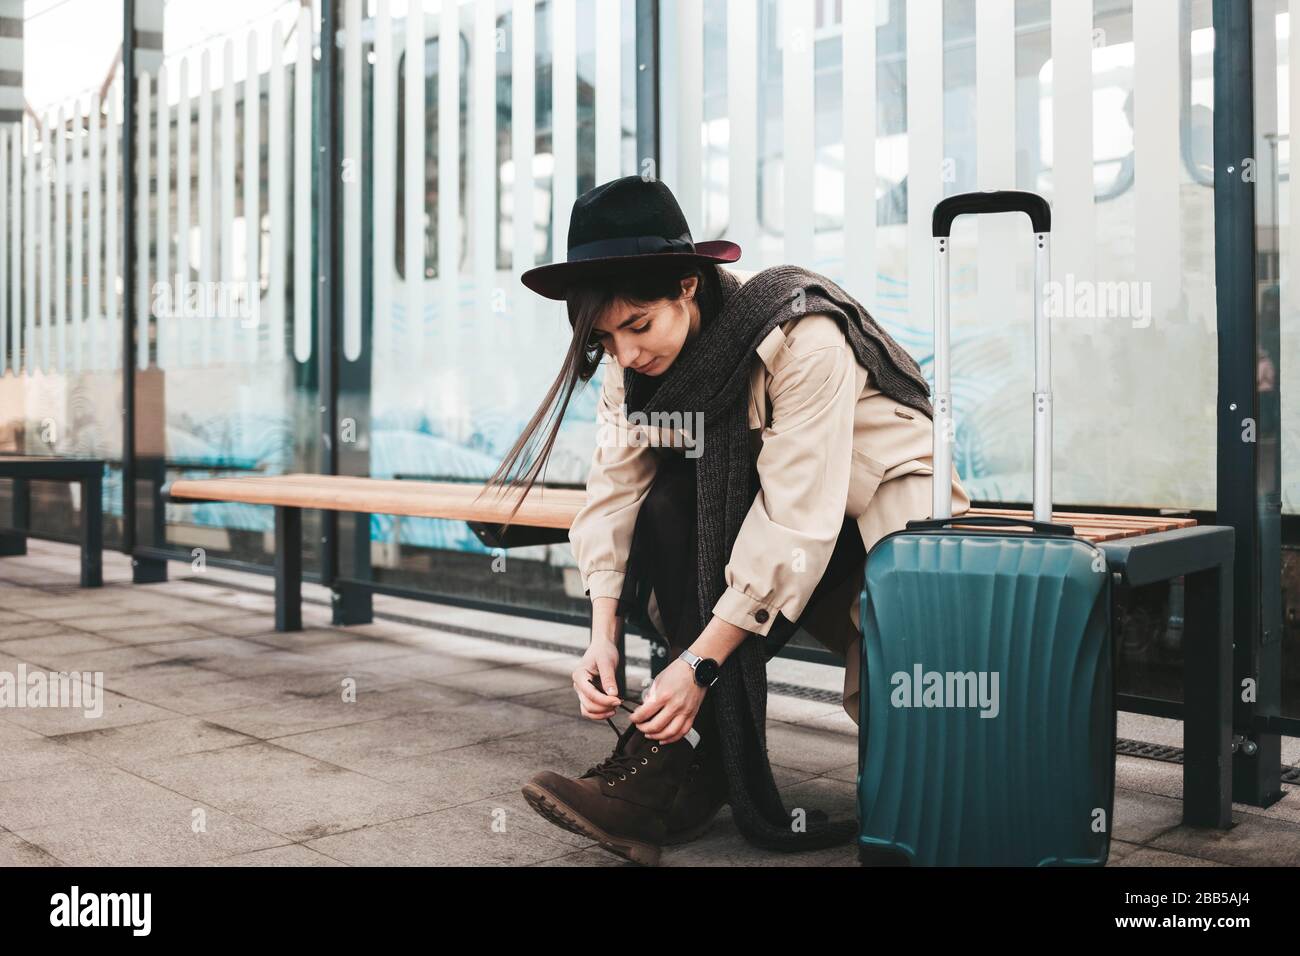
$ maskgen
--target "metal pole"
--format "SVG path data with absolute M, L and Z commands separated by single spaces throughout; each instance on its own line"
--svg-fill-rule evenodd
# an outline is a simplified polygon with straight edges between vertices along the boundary
M 318 399 L 320 446 L 320 474 L 338 475 L 337 423 L 338 419 L 338 379 L 341 326 L 341 299 L 337 278 L 341 273 L 341 226 L 336 211 L 341 212 L 341 146 L 337 119 L 339 111 L 338 63 L 336 33 L 341 20 L 341 0 L 322 0 L 319 43 L 321 53 L 318 70 L 317 107 L 317 323 Z M 322 583 L 332 586 L 338 573 L 338 513 L 331 511 L 321 511 L 320 574 Z
M 1253 728 L 1255 715 L 1270 704 L 1275 712 L 1280 681 L 1280 656 L 1266 651 L 1265 644 L 1276 640 L 1262 611 L 1261 594 L 1277 593 L 1281 580 L 1267 580 L 1262 568 L 1278 568 L 1278 558 L 1261 562 L 1260 507 L 1260 443 L 1248 434 L 1261 423 L 1257 374 L 1259 338 L 1256 292 L 1256 193 L 1254 180 L 1245 175 L 1244 163 L 1255 157 L 1252 28 L 1252 4 L 1233 0 L 1213 0 L 1214 74 L 1215 239 L 1218 341 L 1217 478 L 1217 522 L 1234 528 L 1236 545 L 1233 575 L 1234 687 L 1234 730 L 1245 737 L 1233 760 L 1233 800 L 1265 807 L 1281 797 L 1279 735 L 1258 733 Z M 1254 683 L 1256 701 L 1242 700 L 1243 681 Z
M 123 519 L 121 549 L 125 554 L 131 555 L 136 544 L 135 443 L 135 391 L 136 309 L 135 258 L 141 251 L 136 248 L 136 191 L 134 170 L 136 129 L 136 0 L 123 0 L 122 68 L 123 72 L 123 134 L 122 138 L 123 256 L 121 263 L 123 286 L 121 313 L 123 317 L 122 344 L 123 429 L 122 436 L 122 483 L 121 494 Z

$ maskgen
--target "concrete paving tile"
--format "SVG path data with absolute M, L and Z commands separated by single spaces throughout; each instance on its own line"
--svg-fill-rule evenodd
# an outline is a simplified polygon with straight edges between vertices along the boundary
M 101 597 L 83 598 L 72 596 L 51 596 L 49 603 L 25 606 L 22 611 L 28 618 L 47 620 L 59 620 L 75 626 L 79 620 L 124 614 L 125 610 L 119 604 Z
M 22 618 L 18 621 L 0 625 L 0 642 L 5 642 L 17 639 L 34 638 L 59 633 L 63 630 L 64 625 L 57 621 L 28 618 Z
M 232 613 L 227 608 L 227 616 L 193 622 L 195 626 L 211 633 L 227 636 L 238 637 L 254 636 L 274 632 L 274 618 L 262 613 L 254 614 Z
M 832 779 L 857 785 L 858 765 L 856 759 L 854 762 L 825 772 L 823 776 Z
M 269 632 L 246 639 L 280 651 L 292 652 L 309 657 L 317 667 L 357 664 L 370 664 L 388 658 L 409 656 L 410 647 L 389 640 L 354 636 L 343 630 L 326 630 L 314 632 L 289 633 Z
M 0 745 L 13 741 L 42 739 L 42 735 L 0 718 Z
M 0 606 L 10 610 L 21 610 L 26 613 L 26 608 L 61 605 L 63 595 L 53 595 L 42 589 L 12 582 L 6 579 L 0 579 Z M 0 559 L 0 574 L 16 566 L 15 562 Z
M 288 844 L 208 861 L 195 865 L 207 867 L 245 867 L 249 866 L 262 867 L 342 867 L 347 865 L 300 844 Z
M 469 745 L 558 723 L 563 718 L 499 701 L 485 701 L 452 689 L 422 685 L 394 690 L 406 700 L 416 699 L 431 705 L 418 711 L 411 707 L 393 708 L 388 717 L 379 713 L 394 702 L 378 700 L 368 712 L 354 711 L 346 724 L 342 714 L 335 715 L 336 707 L 318 717 L 318 721 L 333 720 L 332 728 L 274 738 L 285 748 L 347 766 L 380 771 L 394 761 Z M 254 723 L 225 713 L 207 715 L 209 720 L 247 730 Z
M 51 739 L 69 748 L 123 769 L 132 770 L 171 756 L 200 752 L 255 742 L 252 738 L 224 727 L 191 717 L 178 717 L 146 723 L 66 734 Z
M 54 772 L 78 770 L 95 771 L 104 766 L 101 762 L 74 748 L 69 747 L 56 738 L 36 736 L 30 739 L 0 741 L 0 781 L 12 781 L 44 776 Z
M 0 634 L 3 634 L 3 626 L 29 621 L 31 619 L 26 616 L 16 612 L 0 610 Z M 0 600 L 3 600 L 3 591 L 0 591 Z M 3 608 L 3 604 L 0 604 L 0 608 Z
M 102 712 L 96 717 L 87 712 L 84 700 L 81 707 L 6 708 L 5 713 L 8 721 L 45 736 L 49 736 L 157 720 L 175 715 L 155 706 L 120 695 L 104 687 L 101 697 Z
M 87 819 L 72 819 L 52 825 L 23 830 L 17 834 L 70 866 L 168 866 L 187 865 L 282 843 L 284 838 L 214 808 L 202 806 L 178 794 L 169 794 L 145 811 L 126 816 L 110 815 Z
M 573 851 L 572 844 L 556 840 L 523 826 L 514 825 L 517 814 L 480 804 L 458 807 L 310 841 L 307 846 L 351 865 L 416 866 L 520 866 L 557 858 Z
M 1141 849 L 1140 845 L 1117 839 L 1111 838 L 1106 866 L 1117 866 L 1123 860 L 1136 851 Z
M 1112 837 L 1136 844 L 1146 844 L 1161 834 L 1182 824 L 1182 800 L 1147 793 L 1117 788 L 1115 792 L 1112 828 Z
M 58 658 L 67 659 L 80 653 L 111 649 L 121 645 L 98 635 L 80 632 L 73 630 L 62 630 L 58 632 L 34 637 L 15 639 L 4 642 L 4 651 L 29 662 L 46 666 L 46 662 Z
M 1236 866 L 1300 866 L 1300 826 L 1256 815 L 1234 813 L 1234 826 L 1227 831 L 1204 828 L 1180 827 L 1158 835 L 1148 843 L 1151 848 L 1170 851 Z
M 428 805 L 419 797 L 378 780 L 265 743 L 258 743 L 167 758 L 141 769 L 140 774 L 161 785 L 225 811 L 296 842 L 425 813 Z
M 1216 867 L 1229 865 L 1205 859 L 1168 852 L 1147 847 L 1140 847 L 1113 864 L 1120 867 Z
M 251 677 L 296 671 L 302 672 L 315 669 L 320 665 L 307 654 L 278 650 L 253 641 L 223 636 L 214 636 L 209 638 L 188 640 L 174 643 L 151 644 L 150 648 L 160 653 L 172 652 L 185 656 L 191 664 L 225 674 L 229 677 Z
M 114 632 L 140 629 L 172 626 L 174 622 L 165 614 L 157 612 L 147 613 L 140 613 L 119 609 L 120 613 L 107 613 L 79 618 L 68 622 L 78 629 L 99 634 L 110 635 Z
M 587 849 L 577 850 L 556 858 L 541 861 L 530 865 L 536 867 L 621 867 L 640 868 L 637 864 L 619 857 L 597 846 Z
M 857 738 L 846 735 L 832 735 L 821 729 L 800 724 L 790 724 L 768 721 L 767 740 L 770 761 L 820 774 L 843 766 L 857 758 Z
M 4 832 L 0 834 L 0 867 L 62 866 L 61 862 L 44 849 L 32 844 L 15 834 Z
M 363 679 L 358 681 L 355 699 L 345 701 L 340 680 L 336 675 L 328 692 L 316 696 L 257 703 L 232 710 L 208 712 L 205 719 L 260 739 L 282 739 L 294 749 L 308 744 L 293 744 L 291 740 L 310 732 L 351 727 L 394 715 L 415 714 L 435 708 L 456 706 L 480 699 L 463 692 L 415 681 L 384 687 L 370 687 Z M 388 729 L 395 733 L 421 728 L 435 734 L 437 721 L 414 719 L 405 725 L 391 724 Z M 345 742 L 351 735 L 340 729 L 336 736 Z M 384 743 L 383 738 L 375 739 L 376 746 Z
M 512 698 L 548 689 L 561 688 L 567 689 L 572 694 L 572 680 L 568 673 L 558 674 L 552 669 L 543 669 L 540 664 L 526 664 L 514 666 L 498 666 L 486 671 L 479 670 L 431 676 L 429 682 L 444 686 L 459 688 L 479 695 L 501 699 Z
M 120 645 L 137 646 L 145 646 L 155 644 L 165 644 L 197 639 L 208 639 L 212 637 L 211 633 L 192 624 L 182 623 L 170 623 L 165 626 L 109 630 L 96 632 L 101 636 L 111 640 Z
M 770 721 L 774 720 L 790 723 L 803 723 L 824 720 L 826 724 L 818 723 L 814 726 L 824 726 L 836 732 L 857 735 L 857 725 L 847 714 L 839 702 L 829 703 L 786 695 L 769 693 L 768 706 L 768 716 Z
M 94 822 L 110 818 L 136 818 L 166 809 L 184 813 L 187 827 L 190 811 L 196 804 L 193 799 L 183 797 L 163 786 L 99 761 L 95 768 L 78 765 L 55 768 L 38 776 L 0 781 L 0 827 L 19 834 L 32 829 Z M 93 759 L 81 754 L 81 760 L 89 762 Z
M 1181 801 L 1183 790 L 1183 765 L 1123 755 L 1116 755 L 1115 778 L 1117 788 L 1139 791 L 1174 798 Z

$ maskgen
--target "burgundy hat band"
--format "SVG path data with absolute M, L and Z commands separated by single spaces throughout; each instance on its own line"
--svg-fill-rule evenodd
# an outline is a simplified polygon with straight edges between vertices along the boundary
M 688 231 L 675 240 L 660 236 L 621 237 L 604 239 L 586 243 L 570 248 L 567 254 L 567 261 L 571 262 L 611 257 L 640 255 L 662 253 L 693 253 L 696 249 Z

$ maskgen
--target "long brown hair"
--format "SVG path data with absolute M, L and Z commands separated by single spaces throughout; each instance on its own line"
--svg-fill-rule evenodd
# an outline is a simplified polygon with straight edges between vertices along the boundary
M 518 498 L 503 527 L 508 527 L 550 456 L 571 397 L 579 382 L 589 382 L 600 366 L 605 347 L 591 336 L 596 323 L 608 308 L 619 303 L 641 306 L 665 299 L 679 299 L 682 295 L 682 280 L 692 276 L 697 278 L 697 302 L 713 302 L 719 283 L 716 266 L 708 263 L 679 264 L 646 262 L 631 269 L 620 270 L 571 286 L 566 294 L 567 313 L 573 332 L 572 340 L 558 374 L 538 409 L 487 482 L 479 497 L 495 486 L 501 494 L 507 488 L 521 488 Z M 511 473 L 526 453 L 535 447 L 542 423 L 549 415 L 554 417 L 540 451 L 522 475 Z M 622 368 L 611 368 L 605 374 L 622 374 Z

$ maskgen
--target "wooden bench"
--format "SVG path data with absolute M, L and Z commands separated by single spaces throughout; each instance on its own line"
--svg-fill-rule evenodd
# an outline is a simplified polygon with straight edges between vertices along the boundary
M 76 482 L 80 487 L 80 540 L 81 556 L 80 585 L 88 588 L 102 586 L 102 482 L 105 463 L 102 459 L 68 458 L 52 456 L 0 455 L 0 478 L 13 479 L 13 514 L 11 527 L 0 532 L 0 556 L 22 555 L 27 553 L 27 538 L 30 533 L 30 480 Z
M 1052 520 L 1072 526 L 1077 535 L 1098 545 L 1117 586 L 1138 587 L 1184 576 L 1186 584 L 1183 705 L 1159 711 L 1146 699 L 1117 694 L 1117 709 L 1178 718 L 1184 720 L 1184 823 L 1225 829 L 1231 825 L 1232 713 L 1232 568 L 1234 541 L 1232 528 L 1197 524 L 1192 518 L 1054 511 Z M 585 502 L 585 489 L 534 486 L 505 531 L 500 527 L 514 507 L 518 492 L 497 490 L 480 496 L 485 486 L 476 483 L 405 481 L 356 477 L 293 474 L 278 476 L 177 480 L 168 489 L 171 500 L 241 502 L 275 507 L 275 553 L 276 628 L 281 631 L 301 630 L 302 509 L 465 520 L 488 548 L 565 542 L 573 519 Z M 969 514 L 1029 519 L 1029 510 L 972 507 Z M 337 586 L 335 619 L 339 624 L 370 621 L 369 591 L 361 614 L 340 618 Z M 625 691 L 624 655 L 620 654 L 619 687 Z
M 401 481 L 357 477 L 292 474 L 275 476 L 175 480 L 168 488 L 171 500 L 215 501 L 265 505 L 275 507 L 275 534 L 276 628 L 285 631 L 301 629 L 302 530 L 300 513 L 305 509 L 467 521 L 487 547 L 511 547 L 567 541 L 572 521 L 585 502 L 586 494 L 582 489 L 534 486 L 504 533 L 500 530 L 515 505 L 517 491 L 495 489 L 485 494 L 480 483 Z M 1192 526 L 1193 519 L 1156 516 L 1107 515 L 1057 512 L 1053 520 L 1073 524 L 1078 535 L 1096 543 Z M 1030 512 L 1001 509 L 972 509 L 970 513 L 1028 518 Z

